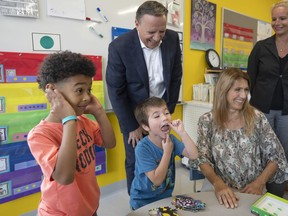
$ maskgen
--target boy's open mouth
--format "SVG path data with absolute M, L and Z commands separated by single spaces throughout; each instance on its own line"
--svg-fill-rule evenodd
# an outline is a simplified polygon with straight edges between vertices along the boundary
M 166 124 L 162 126 L 161 129 L 162 132 L 167 132 L 171 129 L 170 128 L 168 124 Z

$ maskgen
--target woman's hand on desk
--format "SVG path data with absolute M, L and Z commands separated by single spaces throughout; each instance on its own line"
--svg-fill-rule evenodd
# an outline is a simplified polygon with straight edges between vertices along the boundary
M 237 207 L 238 205 L 238 201 L 239 199 L 232 189 L 226 185 L 223 181 L 219 181 L 215 183 L 214 184 L 215 194 L 217 199 L 222 206 L 224 204 L 226 208 L 232 208 L 232 209 Z
M 242 190 L 240 190 L 241 193 L 245 193 L 257 195 L 263 195 L 263 190 L 265 186 L 265 185 L 259 183 L 259 182 L 254 181 L 252 182 L 251 183 L 246 185 Z

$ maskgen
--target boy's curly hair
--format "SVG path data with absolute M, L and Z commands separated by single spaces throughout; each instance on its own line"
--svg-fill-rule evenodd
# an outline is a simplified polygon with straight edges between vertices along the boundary
M 48 83 L 56 83 L 63 80 L 76 75 L 84 75 L 92 77 L 96 74 L 96 69 L 92 61 L 86 57 L 79 53 L 74 53 L 68 50 L 60 52 L 51 54 L 46 57 L 42 63 L 39 69 L 38 74 L 37 81 L 39 85 L 39 88 L 45 91 L 45 88 Z

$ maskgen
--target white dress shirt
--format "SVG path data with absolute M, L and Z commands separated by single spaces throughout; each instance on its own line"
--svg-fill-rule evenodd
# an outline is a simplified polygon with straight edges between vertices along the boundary
M 150 97 L 155 96 L 161 98 L 164 94 L 166 89 L 165 88 L 163 73 L 162 56 L 160 47 L 162 40 L 158 46 L 152 49 L 146 47 L 139 37 L 145 60 L 148 72 L 149 80 L 149 95 Z

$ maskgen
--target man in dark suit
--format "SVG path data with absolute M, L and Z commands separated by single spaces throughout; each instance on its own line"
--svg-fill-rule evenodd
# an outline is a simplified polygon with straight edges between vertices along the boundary
M 181 52 L 179 42 L 178 32 L 166 29 L 167 15 L 168 11 L 162 4 L 156 1 L 145 1 L 138 9 L 136 13 L 136 21 L 135 19 L 136 28 L 120 36 L 109 44 L 109 48 L 108 61 L 106 74 L 106 78 L 108 93 L 113 109 L 118 119 L 124 140 L 126 156 L 125 163 L 127 182 L 128 194 L 130 194 L 130 187 L 134 177 L 135 157 L 134 149 L 137 143 L 143 136 L 142 129 L 138 124 L 134 116 L 134 108 L 142 101 L 150 97 L 154 96 L 162 98 L 166 101 L 170 112 L 173 113 L 178 100 L 181 83 L 182 73 Z

